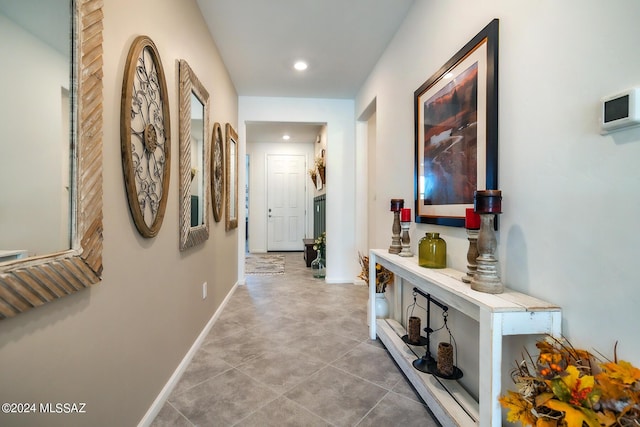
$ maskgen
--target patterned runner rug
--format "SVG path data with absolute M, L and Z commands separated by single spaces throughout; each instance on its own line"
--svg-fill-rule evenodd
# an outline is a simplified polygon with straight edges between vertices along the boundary
M 285 270 L 285 259 L 284 255 L 260 254 L 248 254 L 245 259 L 245 274 L 250 275 L 271 275 L 284 274 Z

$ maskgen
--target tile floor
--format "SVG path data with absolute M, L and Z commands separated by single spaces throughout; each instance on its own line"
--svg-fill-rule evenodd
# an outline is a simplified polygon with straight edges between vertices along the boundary
M 238 286 L 223 312 L 153 423 L 152 427 L 177 426 L 272 426 L 276 427 L 293 426 L 438 426 L 429 411 L 403 375 L 381 343 L 369 339 L 366 317 L 367 288 L 363 286 L 327 284 L 311 277 L 311 271 L 305 265 L 302 252 L 285 253 L 285 275 L 247 276 L 246 286 Z

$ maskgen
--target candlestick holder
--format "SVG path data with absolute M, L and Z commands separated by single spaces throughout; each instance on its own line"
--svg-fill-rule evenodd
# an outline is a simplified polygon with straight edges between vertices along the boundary
M 494 220 L 495 214 L 491 213 L 480 213 L 481 221 L 481 227 L 478 236 L 477 247 L 479 255 L 476 260 L 477 264 L 477 269 L 471 281 L 471 288 L 478 291 L 495 294 L 502 293 L 504 288 L 498 275 L 498 261 L 495 256 L 497 245 L 494 229 Z
M 394 218 L 392 228 L 392 242 L 389 248 L 388 252 L 394 254 L 399 254 L 402 248 L 401 243 L 401 239 L 400 212 L 404 205 L 404 199 L 391 199 L 390 210 L 394 213 Z
M 402 248 L 398 256 L 407 257 L 412 257 L 413 255 L 410 249 L 410 241 L 409 230 L 411 222 L 401 222 L 402 233 L 401 244 Z
M 393 211 L 394 219 L 392 227 L 392 242 L 389 248 L 389 253 L 395 254 L 399 254 L 402 249 L 401 242 L 401 238 L 400 211 Z
M 479 255 L 476 260 L 477 264 L 477 269 L 471 281 L 471 288 L 478 291 L 494 294 L 503 293 L 504 287 L 498 275 L 498 261 L 495 255 L 497 243 L 494 226 L 495 215 L 501 213 L 501 192 L 498 190 L 484 190 L 475 192 L 474 199 L 474 209 L 480 216 L 481 220 L 481 224 L 477 242 L 477 247 Z
M 478 252 L 477 243 L 479 231 L 478 229 L 466 229 L 467 233 L 469 245 L 467 256 L 467 270 L 466 275 L 461 278 L 464 283 L 471 283 L 472 280 L 477 270 L 477 258 L 479 254 Z

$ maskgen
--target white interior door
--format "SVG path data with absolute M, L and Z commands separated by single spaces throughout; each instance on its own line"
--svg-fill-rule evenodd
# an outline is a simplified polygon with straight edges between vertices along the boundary
M 305 226 L 305 155 L 267 155 L 267 212 L 268 216 L 267 235 L 267 251 L 280 251 L 303 250 L 303 241 Z

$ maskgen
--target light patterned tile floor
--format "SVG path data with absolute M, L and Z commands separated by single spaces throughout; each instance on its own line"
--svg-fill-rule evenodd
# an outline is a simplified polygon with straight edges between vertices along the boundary
M 381 343 L 369 340 L 366 319 L 367 288 L 350 284 L 328 284 L 312 277 L 310 269 L 306 268 L 301 252 L 285 253 L 285 275 L 247 275 L 246 285 L 237 287 L 232 297 L 153 423 L 153 427 L 196 426 L 289 427 L 308 426 L 344 427 L 351 426 L 412 426 L 429 427 L 438 425 Z

